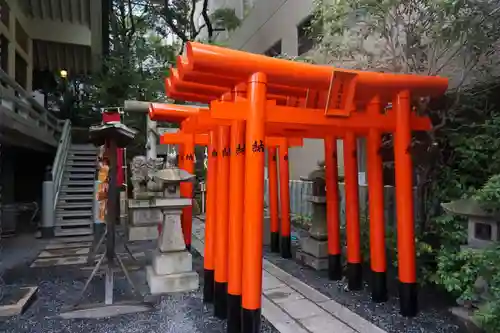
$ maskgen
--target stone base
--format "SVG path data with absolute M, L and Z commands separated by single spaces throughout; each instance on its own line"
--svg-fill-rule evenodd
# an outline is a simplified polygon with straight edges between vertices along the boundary
M 23 313 L 35 297 L 38 287 L 33 286 L 20 288 L 15 287 L 7 286 L 7 291 L 2 301 L 8 304 L 2 304 L 0 301 L 0 317 L 7 317 L 19 315 Z
M 313 268 L 316 270 L 327 270 L 328 268 L 328 258 L 319 258 L 299 250 L 299 251 L 296 252 L 296 259 L 305 265 Z
M 467 331 L 468 332 L 475 333 L 479 333 L 483 332 L 476 321 L 474 320 L 473 315 L 471 311 L 465 308 L 461 307 L 454 307 L 450 309 L 450 312 L 459 319 L 464 326 Z
M 158 227 L 157 225 L 155 226 L 129 226 L 128 229 L 128 241 L 134 241 L 153 240 L 158 239 Z
M 323 241 L 315 239 L 311 237 L 300 238 L 300 243 L 301 251 L 302 251 L 311 255 L 314 257 L 321 258 L 327 258 L 328 256 L 328 241 L 326 240 Z
M 158 248 L 162 253 L 179 252 L 186 250 L 186 244 L 185 244 L 182 230 L 181 221 L 180 210 L 178 214 L 169 214 L 165 215 L 162 225 L 161 233 L 158 239 Z
M 163 215 L 160 209 L 156 208 L 142 208 L 138 209 L 134 207 L 129 209 L 129 221 L 130 225 L 135 226 L 146 226 L 157 225 L 163 221 Z
M 264 216 L 263 223 L 263 244 L 264 246 L 268 246 L 271 244 L 270 225 L 270 216 Z
M 190 272 L 193 270 L 192 261 L 192 255 L 188 251 L 184 251 L 164 253 L 157 251 L 153 256 L 152 265 L 154 272 L 159 275 L 166 275 L 185 272 Z
M 150 311 L 152 310 L 152 306 L 148 304 L 130 304 L 116 303 L 109 305 L 104 304 L 100 303 L 101 304 L 89 304 L 85 306 L 76 309 L 72 307 L 62 308 L 59 316 L 64 319 L 97 319 L 108 318 L 118 316 L 143 312 Z
M 146 266 L 147 281 L 150 289 L 150 293 L 153 295 L 159 295 L 169 293 L 191 291 L 198 289 L 199 285 L 199 275 L 195 272 L 189 272 L 179 273 L 167 275 L 159 275 L 155 273 L 152 266 Z
M 159 192 L 133 192 L 133 199 L 140 200 L 148 200 L 151 198 L 159 198 L 163 197 L 163 191 Z

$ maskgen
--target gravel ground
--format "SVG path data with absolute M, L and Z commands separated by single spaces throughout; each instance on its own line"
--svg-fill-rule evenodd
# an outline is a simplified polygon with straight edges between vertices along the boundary
M 381 304 L 376 304 L 371 301 L 369 287 L 366 283 L 364 290 L 352 292 L 347 290 L 347 281 L 330 281 L 326 272 L 318 272 L 302 265 L 293 260 L 282 259 L 278 254 L 271 253 L 269 248 L 265 248 L 265 258 L 280 268 L 336 301 L 390 333 L 432 333 L 463 333 L 468 332 L 461 327 L 459 323 L 448 311 L 450 304 L 438 295 L 431 295 L 422 289 L 419 296 L 419 306 L 421 311 L 417 317 L 410 319 L 402 317 L 399 313 L 399 303 L 395 288 L 390 288 L 397 284 L 389 283 L 391 296 L 388 302 Z M 299 231 L 294 235 L 303 236 L 303 232 Z M 294 248 L 298 244 L 294 242 Z
M 7 284 L 19 286 L 34 285 L 39 287 L 38 298 L 22 316 L 5 319 L 0 319 L 0 332 L 5 333 L 43 332 L 100 333 L 158 333 L 220 333 L 225 332 L 225 322 L 212 317 L 213 310 L 211 306 L 207 306 L 202 303 L 202 287 L 193 292 L 178 293 L 162 297 L 154 304 L 154 308 L 148 312 L 113 317 L 101 319 L 78 319 L 68 320 L 59 318 L 58 314 L 62 307 L 73 302 L 81 290 L 89 272 L 81 270 L 75 266 L 59 266 L 47 268 L 29 268 L 30 263 L 36 255 L 37 251 L 28 251 L 35 254 L 30 258 L 26 255 L 18 255 L 19 260 L 18 265 L 12 265 L 10 260 L 3 277 Z M 86 303 L 103 300 L 103 281 L 96 277 L 90 287 Z M 115 296 L 117 300 L 131 298 L 125 280 L 118 278 L 115 283 Z M 132 278 L 142 289 L 146 289 L 144 270 L 132 272 Z M 196 252 L 193 256 L 193 265 L 198 272 L 202 272 L 202 259 Z M 264 318 L 262 332 L 269 333 L 279 333 Z M 4 243 L 4 255 L 13 251 Z M 200 285 L 203 286 L 203 275 L 200 273 Z

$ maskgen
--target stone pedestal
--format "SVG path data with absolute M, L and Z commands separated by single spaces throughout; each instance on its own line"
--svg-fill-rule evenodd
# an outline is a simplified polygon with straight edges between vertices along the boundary
M 306 237 L 300 239 L 300 250 L 297 250 L 296 257 L 300 262 L 317 270 L 324 270 L 328 269 L 328 240 L 319 240 L 312 237 Z
M 266 210 L 264 214 L 263 225 L 263 245 L 265 246 L 269 246 L 271 243 L 270 227 L 271 221 L 269 220 L 271 220 L 270 216 Z
M 128 241 L 138 241 L 153 240 L 158 238 L 159 234 L 158 230 L 158 226 L 129 226 L 128 229 L 128 238 L 127 236 Z
M 128 241 L 153 240 L 158 238 L 158 226 L 164 217 L 160 208 L 154 207 L 153 208 L 151 199 L 128 199 Z
M 163 211 L 163 220 L 161 233 L 158 239 L 158 247 L 153 256 L 152 266 L 148 266 L 146 271 L 147 275 L 147 279 L 151 294 L 155 295 L 167 293 L 195 290 L 199 287 L 199 278 L 197 273 L 193 271 L 192 262 L 192 256 L 186 249 L 183 237 L 180 216 L 181 212 L 180 208 L 191 205 L 191 200 L 179 198 L 177 199 L 156 199 L 151 205 L 158 207 Z

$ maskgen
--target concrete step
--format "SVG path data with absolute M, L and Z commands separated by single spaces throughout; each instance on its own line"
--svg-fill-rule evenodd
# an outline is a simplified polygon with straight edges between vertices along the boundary
M 68 154 L 68 156 L 70 156 L 74 158 L 95 158 L 97 157 L 97 153 L 96 152 L 88 151 L 69 151 Z
M 66 187 L 68 188 L 63 187 L 60 191 L 62 193 L 89 193 L 93 194 L 94 190 L 94 188 L 92 187 Z
M 76 235 L 88 235 L 93 234 L 93 226 L 91 225 L 90 227 L 72 228 L 55 227 L 54 230 L 54 235 L 57 237 L 78 236 Z
M 58 198 L 59 198 L 60 201 L 85 201 L 89 200 L 92 201 L 94 200 L 94 195 L 92 194 L 71 194 L 61 193 Z
M 63 210 L 58 210 L 56 211 L 56 215 L 57 219 L 62 219 L 68 217 L 72 218 L 77 217 L 90 217 L 94 214 L 93 213 L 92 209 L 74 209 L 70 210 L 67 209 Z
M 81 151 L 84 150 L 88 151 L 89 150 L 98 152 L 98 148 L 95 146 L 91 144 L 71 144 L 70 147 L 70 151 L 73 150 L 77 150 Z
M 70 182 L 66 182 L 62 184 L 61 189 L 62 190 L 70 190 L 79 189 L 92 190 L 94 187 L 94 183 L 92 182 L 93 183 L 88 182 L 87 184 L 81 184 L 77 185 L 73 184 L 67 184 Z
M 89 154 L 91 153 L 85 154 L 74 154 L 70 152 L 69 151 L 67 158 L 68 161 L 97 161 L 97 154 Z
M 69 180 L 63 181 L 63 185 L 64 187 L 69 186 L 83 186 L 81 187 L 88 186 L 94 186 L 95 182 L 93 179 L 87 179 L 83 180 Z
M 85 209 L 92 209 L 93 205 L 93 200 L 90 200 L 90 197 L 89 200 L 81 202 L 72 202 L 58 201 L 56 208 L 56 214 L 60 211 L 64 211 L 74 209 L 72 210 Z
M 70 173 L 94 173 L 96 172 L 96 168 L 82 167 L 80 168 L 72 166 L 70 166 L 66 168 L 66 171 Z
M 80 180 L 85 179 L 90 179 L 94 180 L 95 178 L 95 174 L 87 173 L 73 173 L 65 172 L 65 174 L 63 176 L 63 182 L 71 180 L 75 180 L 78 179 Z
M 75 163 L 74 162 L 70 162 L 65 164 L 66 169 L 81 169 L 94 170 L 95 172 L 97 164 L 93 162 L 86 164 L 89 162 L 82 162 L 84 163 L 79 162 Z
M 61 219 L 57 218 L 55 222 L 55 226 L 64 227 L 73 227 L 88 226 L 92 225 L 93 221 L 92 221 L 89 216 L 88 218 L 79 218 L 65 219 Z
M 88 161 L 82 160 L 68 160 L 70 161 L 66 161 L 66 166 L 79 167 L 92 167 L 95 169 L 97 165 L 97 161 L 95 160 Z

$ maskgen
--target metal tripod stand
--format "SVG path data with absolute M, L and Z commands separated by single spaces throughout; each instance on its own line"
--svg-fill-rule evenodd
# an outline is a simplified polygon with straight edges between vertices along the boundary
M 116 248 L 116 236 L 115 225 L 118 212 L 117 202 L 118 190 L 116 186 L 117 168 L 117 145 L 114 139 L 110 138 L 107 142 L 109 146 L 109 180 L 108 199 L 107 201 L 108 207 L 106 215 L 106 230 L 102 235 L 89 256 L 89 259 L 93 259 L 105 240 L 106 245 L 105 250 L 102 256 L 97 262 L 85 284 L 76 302 L 71 308 L 74 309 L 79 305 L 85 294 L 91 282 L 94 278 L 102 265 L 106 260 L 107 266 L 105 276 L 105 305 L 113 305 L 114 275 L 114 269 L 119 268 L 124 274 L 134 294 L 143 297 L 133 282 L 128 271 L 120 257 L 116 255 L 115 246 Z M 126 244 L 124 244 L 127 252 L 131 257 L 135 259 Z

